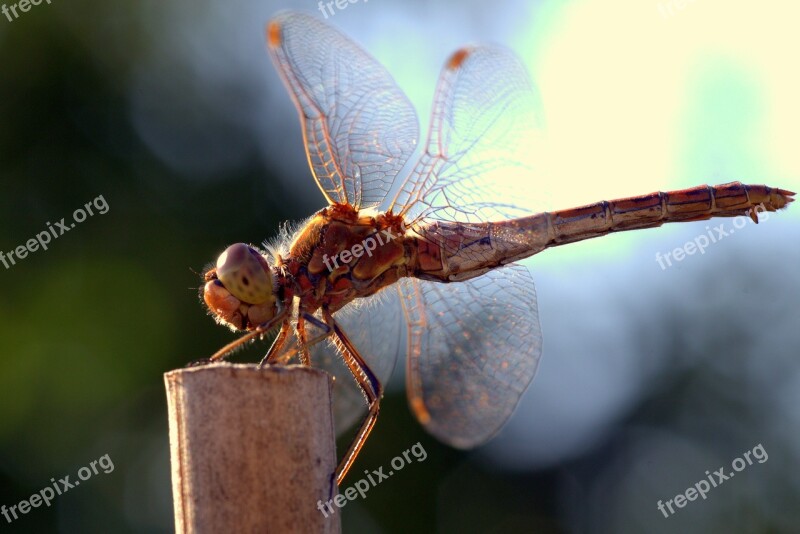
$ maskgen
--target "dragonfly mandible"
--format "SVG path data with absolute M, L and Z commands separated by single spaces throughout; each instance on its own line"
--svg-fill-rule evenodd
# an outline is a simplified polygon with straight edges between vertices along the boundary
M 290 234 L 262 248 L 241 243 L 230 245 L 204 275 L 203 299 L 216 320 L 236 331 L 249 331 L 211 356 L 218 361 L 249 341 L 278 331 L 263 362 L 277 365 L 294 360 L 323 368 L 334 374 L 335 419 L 340 430 L 352 425 L 367 410 L 355 437 L 337 468 L 336 481 L 341 484 L 377 420 L 383 391 L 405 337 L 408 401 L 418 421 L 434 436 L 453 447 L 471 448 L 487 441 L 501 429 L 535 375 L 543 344 L 534 285 L 528 270 L 515 262 L 551 247 L 626 230 L 656 227 L 668 222 L 684 222 L 748 214 L 756 219 L 755 205 L 771 212 L 789 205 L 795 193 L 782 189 L 736 182 L 599 202 L 576 208 L 532 214 L 516 206 L 514 187 L 536 183 L 536 172 L 522 155 L 531 139 L 536 110 L 534 89 L 522 62 L 510 51 L 493 45 L 460 48 L 445 63 L 436 89 L 428 137 L 410 171 L 400 174 L 417 150 L 419 128 L 415 109 L 387 71 L 378 62 L 336 29 L 306 14 L 287 12 L 276 16 L 267 26 L 268 50 L 298 110 L 310 169 L 328 204 Z

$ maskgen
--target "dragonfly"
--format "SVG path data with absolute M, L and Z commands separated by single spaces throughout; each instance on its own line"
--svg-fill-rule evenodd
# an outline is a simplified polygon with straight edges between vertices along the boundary
M 467 46 L 456 51 L 444 63 L 435 93 L 427 141 L 418 148 L 419 126 L 412 104 L 385 68 L 344 34 L 310 15 L 285 11 L 271 20 L 265 29 L 269 53 L 298 111 L 310 170 L 328 205 L 263 248 L 242 242 L 229 246 L 204 274 L 203 299 L 215 321 L 244 334 L 215 353 L 210 360 L 221 360 L 246 343 L 276 333 L 262 364 L 284 364 L 295 361 L 328 370 L 334 377 L 334 418 L 339 432 L 362 420 L 333 477 L 340 484 L 364 445 L 378 418 L 384 387 L 403 348 L 406 354 L 406 389 L 410 409 L 425 429 L 439 440 L 459 449 L 482 445 L 501 430 L 534 377 L 543 348 L 534 283 L 527 268 L 517 262 L 552 247 L 622 231 L 655 227 L 667 223 L 749 215 L 758 223 L 755 207 L 771 212 L 787 206 L 795 193 L 784 189 L 733 182 L 603 201 L 575 208 L 532 213 L 516 204 L 521 184 L 534 189 L 540 179 L 526 152 L 535 135 L 537 95 L 524 65 L 512 51 L 498 46 Z

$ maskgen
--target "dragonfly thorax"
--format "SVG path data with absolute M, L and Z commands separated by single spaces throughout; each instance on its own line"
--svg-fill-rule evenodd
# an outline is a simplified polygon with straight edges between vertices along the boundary
M 294 294 L 300 298 L 302 308 L 310 312 L 324 306 L 333 312 L 355 298 L 369 296 L 407 275 L 408 256 L 406 248 L 407 240 L 402 218 L 386 213 L 378 213 L 372 210 L 358 210 L 348 205 L 332 205 L 315 214 L 295 235 L 289 248 L 288 257 L 283 260 L 283 270 L 292 281 Z

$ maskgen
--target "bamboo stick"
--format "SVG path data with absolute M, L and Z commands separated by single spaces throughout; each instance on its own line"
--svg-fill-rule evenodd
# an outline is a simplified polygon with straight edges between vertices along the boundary
M 330 479 L 336 467 L 335 436 L 332 418 L 330 377 L 322 371 L 302 366 L 278 366 L 259 368 L 254 365 L 236 365 L 224 363 L 176 370 L 165 373 L 168 402 L 172 479 L 176 532 L 193 534 L 229 532 L 256 533 L 310 532 L 340 533 L 339 513 L 326 518 L 318 508 L 318 502 L 326 503 L 337 489 Z

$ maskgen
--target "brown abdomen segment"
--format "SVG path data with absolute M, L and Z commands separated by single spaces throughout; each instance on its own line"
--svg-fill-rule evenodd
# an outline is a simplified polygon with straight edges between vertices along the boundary
M 664 192 L 656 192 L 640 196 L 600 202 L 579 208 L 555 211 L 550 214 L 551 237 L 547 246 L 554 246 L 620 231 L 659 226 L 667 222 L 682 222 L 704 220 L 714 217 L 728 217 L 746 215 L 758 223 L 757 212 L 762 211 L 777 211 L 792 202 L 793 192 L 763 185 L 748 185 L 736 182 L 714 186 L 705 185 L 687 189 Z
M 761 211 L 777 211 L 793 201 L 794 192 L 762 185 L 744 185 L 740 181 L 714 186 L 705 185 L 676 191 L 656 192 L 645 195 L 600 202 L 576 208 L 541 213 L 527 217 L 491 223 L 470 224 L 438 222 L 419 229 L 426 242 L 424 247 L 418 246 L 416 276 L 444 281 L 465 279 L 481 274 L 489 269 L 531 256 L 547 248 L 622 231 L 654 227 L 670 222 L 683 222 L 705 220 L 714 217 L 727 217 L 747 215 L 757 222 L 757 213 Z

